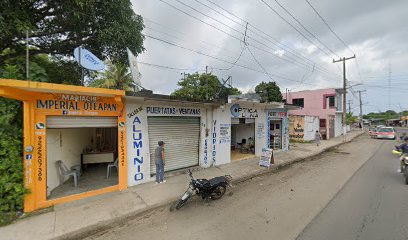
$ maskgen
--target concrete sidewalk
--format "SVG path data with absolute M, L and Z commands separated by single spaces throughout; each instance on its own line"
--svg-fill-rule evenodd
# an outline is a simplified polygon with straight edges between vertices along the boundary
M 56 205 L 52 211 L 25 218 L 5 227 L 0 227 L 0 240 L 20 240 L 75 239 L 106 228 L 114 225 L 142 213 L 155 208 L 166 205 L 179 198 L 186 189 L 189 182 L 189 178 L 187 174 L 182 174 L 166 178 L 168 183 L 162 184 L 148 183 L 129 188 L 123 191 L 119 192 L 110 193 L 99 196 L 79 200 L 74 202 Z M 269 169 L 258 166 L 258 158 L 244 160 L 206 169 L 200 169 L 194 172 L 194 176 L 198 178 L 208 178 L 228 174 L 232 176 L 234 184 L 235 183 L 263 174 L 275 171 L 284 166 L 312 157 L 321 153 L 332 147 L 342 144 L 342 136 L 328 141 L 323 141 L 319 147 L 312 143 L 305 143 L 291 144 L 291 149 L 287 152 L 279 152 L 275 154 L 275 164 Z M 353 131 L 347 134 L 347 140 L 350 141 L 364 132 L 360 131 Z

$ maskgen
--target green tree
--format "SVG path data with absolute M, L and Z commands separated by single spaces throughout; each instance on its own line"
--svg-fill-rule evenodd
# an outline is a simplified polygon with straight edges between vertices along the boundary
M 133 81 L 131 75 L 131 74 L 128 70 L 126 65 L 119 63 L 116 64 L 108 63 L 108 69 L 102 73 L 102 77 L 98 79 L 95 80 L 89 84 L 90 87 L 94 87 L 114 89 L 118 89 L 122 90 L 129 91 L 133 90 Z
M 27 29 L 30 33 L 32 50 L 30 50 L 31 54 L 47 54 L 67 56 L 72 56 L 74 48 L 81 45 L 89 49 L 100 58 L 123 63 L 127 62 L 126 46 L 136 54 L 141 53 L 144 49 L 142 31 L 144 27 L 142 17 L 133 12 L 130 0 L 80 0 L 70 1 L 60 0 L 48 1 L 38 0 L 26 1 L 4 0 L 0 2 L 0 53 L 7 49 L 7 54 L 0 54 L 0 66 L 4 64 L 6 59 L 25 55 L 25 33 Z
M 31 81 L 36 81 L 65 84 L 74 85 L 81 85 L 81 78 L 80 69 L 77 63 L 68 60 L 63 58 L 51 57 L 45 54 L 38 54 L 31 57 L 29 67 L 29 77 Z M 7 73 L 11 73 L 11 77 L 3 76 L 5 78 L 14 78 L 13 76 L 17 74 L 17 79 L 25 79 L 26 73 L 26 68 L 25 57 L 21 56 L 17 57 L 6 59 L 3 66 L 0 65 L 0 70 L 1 70 Z M 10 66 L 14 68 L 13 72 L 6 70 L 2 70 L 8 66 L 9 68 Z
M 261 99 L 261 102 L 281 102 L 282 100 L 282 95 L 279 87 L 276 82 L 262 82 L 255 87 L 255 92 L 260 95 Z
M 353 123 L 357 122 L 358 118 L 357 116 L 353 116 L 353 114 L 351 113 L 346 113 L 346 121 L 347 125 L 353 124 Z
M 175 90 L 171 95 L 172 95 L 178 98 L 187 99 L 207 100 L 220 99 L 226 99 L 230 95 L 234 95 L 240 93 L 238 89 L 230 87 L 230 88 L 222 85 L 217 76 L 210 74 L 203 73 L 203 74 L 196 73 L 192 74 L 188 74 L 185 78 L 178 82 L 179 89 Z
M 0 182 L 0 226 L 9 222 L 15 217 L 15 211 L 22 210 L 23 208 L 24 196 L 25 190 L 23 182 L 22 146 L 22 113 L 21 102 L 15 100 L 0 98 Z M 22 78 L 22 76 L 15 65 L 6 65 L 0 72 L 0 77 L 13 79 Z

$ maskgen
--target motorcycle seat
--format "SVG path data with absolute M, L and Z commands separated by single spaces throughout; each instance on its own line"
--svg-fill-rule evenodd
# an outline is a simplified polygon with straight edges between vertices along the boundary
M 210 185 L 212 186 L 219 185 L 221 183 L 226 183 L 227 181 L 227 179 L 223 176 L 218 176 L 220 177 L 216 177 L 209 180 Z

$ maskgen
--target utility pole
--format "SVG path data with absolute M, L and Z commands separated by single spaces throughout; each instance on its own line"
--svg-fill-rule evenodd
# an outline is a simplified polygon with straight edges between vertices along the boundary
M 343 117 L 342 115 L 343 124 L 342 122 L 343 128 L 343 141 L 346 141 L 346 95 L 347 91 L 346 86 L 346 61 L 352 59 L 356 57 L 355 53 L 352 57 L 345 58 L 345 57 L 338 59 L 340 60 L 334 60 L 333 58 L 333 63 L 336 63 L 342 61 L 343 63 L 343 102 Z
M 29 33 L 27 29 L 26 31 L 26 80 L 30 81 L 29 80 Z
M 363 118 L 362 107 L 363 103 L 362 105 L 362 99 L 361 94 L 362 92 L 366 92 L 366 90 L 361 90 L 357 91 L 359 94 L 359 102 L 360 108 L 359 119 L 360 125 L 362 128 L 363 130 Z

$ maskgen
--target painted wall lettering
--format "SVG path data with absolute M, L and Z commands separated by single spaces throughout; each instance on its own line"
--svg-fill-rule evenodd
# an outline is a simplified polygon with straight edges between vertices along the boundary
M 107 111 L 111 111 L 116 112 L 117 110 L 117 105 L 114 103 L 91 102 L 80 102 L 57 100 L 44 100 L 38 99 L 36 105 L 37 109 L 59 110 L 77 110 L 75 111 L 84 110 L 90 110 Z
M 43 173 L 43 147 L 42 149 L 43 141 L 43 137 L 41 136 L 37 136 L 37 162 L 38 166 L 37 175 L 38 181 L 42 181 Z
M 186 108 L 166 107 L 155 107 L 150 106 L 146 107 L 146 112 L 147 114 L 168 115 L 200 115 L 201 113 L 201 109 L 197 108 Z
M 125 141 L 124 136 L 124 132 L 123 128 L 120 132 L 120 160 L 121 166 L 125 166 Z
M 216 147 L 217 139 L 216 126 L 217 120 L 213 120 L 213 126 L 212 143 L 212 159 L 214 165 L 216 162 Z
M 74 101 L 78 102 L 78 101 L 95 102 L 96 102 L 98 98 L 97 96 L 93 96 L 77 95 L 66 94 L 62 94 L 61 97 L 62 100 Z
M 204 164 L 207 165 L 208 163 L 208 139 L 205 139 L 204 144 Z
M 136 115 L 143 110 L 142 106 L 140 106 L 140 107 L 135 109 L 129 113 L 127 114 L 128 118 L 130 118 Z
M 142 166 L 144 162 L 141 152 L 143 145 L 142 137 L 141 122 L 140 117 L 136 116 L 133 121 L 132 128 L 133 150 L 136 154 L 134 158 L 133 159 L 133 164 L 135 168 L 136 166 L 136 172 L 134 176 L 133 177 L 135 181 L 139 181 L 144 179 L 144 175 L 142 171 Z
M 233 117 L 246 118 L 254 118 L 258 117 L 258 110 L 255 108 L 250 108 L 242 107 L 238 104 L 233 104 L 235 105 L 232 105 L 230 110 L 231 114 Z

